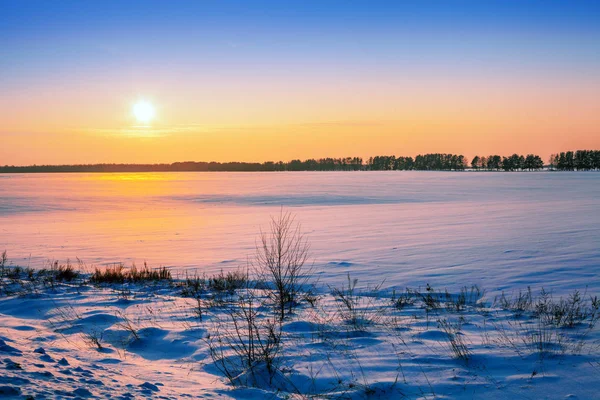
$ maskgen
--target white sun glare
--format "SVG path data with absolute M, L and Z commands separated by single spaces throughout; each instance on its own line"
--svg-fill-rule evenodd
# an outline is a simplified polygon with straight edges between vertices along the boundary
M 153 105 L 148 101 L 142 100 L 134 104 L 133 109 L 133 114 L 138 121 L 138 122 L 146 124 L 152 121 L 155 115 L 155 109 Z

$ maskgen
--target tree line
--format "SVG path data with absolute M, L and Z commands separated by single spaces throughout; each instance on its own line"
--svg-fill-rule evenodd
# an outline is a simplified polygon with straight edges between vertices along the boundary
M 86 172 L 132 172 L 227 171 L 236 172 L 249 171 L 352 171 L 375 170 L 461 171 L 470 168 L 474 170 L 511 171 L 539 170 L 546 167 L 540 156 L 532 154 L 524 155 L 514 154 L 510 156 L 491 155 L 487 156 L 476 156 L 469 162 L 463 155 L 439 153 L 418 155 L 414 158 L 401 156 L 380 156 L 370 157 L 366 162 L 360 157 L 308 159 L 304 160 L 296 159 L 286 162 L 281 161 L 251 162 L 193 162 L 193 161 L 157 164 L 87 164 L 63 165 L 0 166 L 0 173 Z M 548 166 L 551 169 L 572 171 L 577 170 L 600 170 L 600 150 L 576 150 L 550 155 Z
M 600 169 L 600 150 L 578 150 L 574 152 L 570 151 L 551 155 L 549 161 L 549 166 L 553 169 L 570 171 L 577 170 L 596 170 Z
M 410 157 L 382 156 L 370 157 L 365 167 L 366 170 L 453 170 L 463 170 L 468 167 L 464 155 L 436 153 L 431 154 L 419 155 L 414 158 Z
M 544 163 L 540 156 L 532 154 L 525 156 L 517 154 L 503 157 L 499 155 L 481 156 L 475 156 L 471 162 L 471 168 L 477 170 L 493 170 L 516 171 L 520 171 L 527 170 L 532 171 L 544 168 Z

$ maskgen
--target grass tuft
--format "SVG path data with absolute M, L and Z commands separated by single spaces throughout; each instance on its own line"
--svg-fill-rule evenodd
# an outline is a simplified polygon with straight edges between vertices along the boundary
M 117 284 L 126 282 L 137 283 L 153 281 L 172 281 L 171 271 L 165 267 L 162 267 L 158 269 L 149 269 L 145 262 L 143 268 L 137 268 L 135 264 L 129 269 L 126 269 L 122 264 L 118 264 L 102 269 L 96 268 L 94 273 L 91 275 L 90 280 L 93 283 Z

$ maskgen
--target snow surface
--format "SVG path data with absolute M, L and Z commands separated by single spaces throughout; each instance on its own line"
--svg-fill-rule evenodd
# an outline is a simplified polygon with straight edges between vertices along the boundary
M 417 295 L 401 309 L 392 306 L 390 291 L 383 288 L 362 289 L 356 298 L 357 324 L 353 323 L 343 305 L 332 296 L 333 288 L 317 285 L 318 300 L 314 308 L 304 301 L 282 324 L 281 348 L 276 357 L 276 372 L 271 375 L 259 364 L 251 371 L 241 369 L 233 372 L 235 387 L 227 380 L 218 360 L 211 357 L 209 343 L 215 344 L 224 332 L 236 342 L 230 311 L 236 307 L 237 296 L 247 294 L 245 288 L 218 298 L 209 291 L 203 293 L 204 304 L 202 320 L 195 314 L 196 300 L 182 297 L 178 284 L 133 284 L 98 286 L 77 282 L 30 289 L 5 281 L 8 291 L 19 288 L 18 292 L 0 297 L 0 396 L 20 398 L 165 398 L 355 398 L 464 399 L 479 398 L 502 399 L 592 399 L 600 388 L 600 329 L 590 328 L 588 319 L 571 328 L 544 328 L 543 351 L 537 346 L 539 323 L 529 312 L 522 315 L 503 308 L 484 295 L 472 297 L 461 311 L 447 309 L 443 303 L 427 309 Z M 450 337 L 460 337 L 469 355 L 464 360 L 451 351 Z M 271 309 L 267 304 L 256 307 L 259 321 L 271 319 Z M 230 368 L 239 364 L 225 341 L 224 359 Z M 91 342 L 91 336 L 99 339 L 100 347 Z M 446 321 L 454 328 L 450 331 L 443 329 Z M 425 297 L 426 288 L 416 289 Z M 262 291 L 253 291 L 260 300 Z
M 253 383 L 255 387 L 232 387 L 209 353 L 210 337 L 233 327 L 226 307 L 208 306 L 201 322 L 194 314 L 195 300 L 183 297 L 175 285 L 91 286 L 80 282 L 0 294 L 0 397 L 70 398 L 271 398 L 318 394 L 346 398 L 468 398 L 585 399 L 597 397 L 600 386 L 600 335 L 597 327 L 588 330 L 585 324 L 546 331 L 549 349 L 540 353 L 531 342 L 539 328 L 533 315 L 518 316 L 492 302 L 503 291 L 512 296 L 530 285 L 536 294 L 543 286 L 557 299 L 578 290 L 586 296 L 600 294 L 600 173 L 478 173 L 360 172 L 352 173 L 214 173 L 0 175 L 0 243 L 8 252 L 10 264 L 42 268 L 51 260 L 82 259 L 89 268 L 119 262 L 169 266 L 177 279 L 190 274 L 210 274 L 244 267 L 254 251 L 257 234 L 282 207 L 293 212 L 309 236 L 319 299 L 316 308 L 305 303 L 283 323 L 283 346 L 276 375 L 269 381 L 259 365 L 255 375 L 239 374 L 237 383 Z M 427 308 L 419 302 L 399 310 L 389 305 L 393 289 L 415 288 L 423 293 L 427 284 L 456 296 L 462 286 L 476 284 L 487 291 L 482 300 L 460 312 Z M 355 329 L 345 318 L 331 290 L 344 284 L 348 272 L 359 281 L 363 328 Z M 450 348 L 449 337 L 462 337 L 470 354 L 468 361 L 456 358 Z M 442 327 L 447 320 L 458 330 L 451 336 Z M 101 336 L 102 350 L 89 342 L 93 335 Z M 376 296 L 367 289 L 384 282 Z M 259 317 L 268 318 L 270 307 L 262 307 Z

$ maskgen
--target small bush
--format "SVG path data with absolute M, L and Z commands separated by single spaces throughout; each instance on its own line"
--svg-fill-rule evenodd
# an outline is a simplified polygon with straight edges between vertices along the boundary
M 543 290 L 542 291 L 539 298 L 535 305 L 534 313 L 546 324 L 562 328 L 572 328 L 586 321 L 593 325 L 596 321 L 600 304 L 597 298 L 590 297 L 589 301 L 586 301 L 579 291 L 575 291 L 566 299 L 561 298 L 557 301 L 553 300 L 550 294 Z
M 402 293 L 397 294 L 396 290 L 393 291 L 391 299 L 391 303 L 393 307 L 399 310 L 403 310 L 405 307 L 413 305 L 415 301 L 414 297 L 409 289 L 407 289 Z
M 229 271 L 225 274 L 222 270 L 218 275 L 211 276 L 208 280 L 208 288 L 216 292 L 227 292 L 232 293 L 238 289 L 245 288 L 248 283 L 248 277 L 246 273 L 242 271 L 238 270 L 239 271 Z
M 554 300 L 551 294 L 542 289 L 539 297 L 534 299 L 529 288 L 525 293 L 520 292 L 519 295 L 509 298 L 503 295 L 498 303 L 503 308 L 514 312 L 515 317 L 527 316 L 529 318 L 516 318 L 512 320 L 507 320 L 508 330 L 498 321 L 496 328 L 500 334 L 499 342 L 513 348 L 522 356 L 531 352 L 538 353 L 542 358 L 546 354 L 563 354 L 567 352 L 577 354 L 581 352 L 588 334 L 594 329 L 599 316 L 600 302 L 596 296 L 587 298 L 576 291 L 565 299 Z M 583 325 L 583 329 L 575 329 Z
M 67 263 L 63 265 L 59 265 L 58 261 L 54 262 L 51 268 L 51 271 L 53 275 L 55 280 L 59 282 L 71 282 L 79 276 L 79 273 L 73 266 L 68 259 Z

